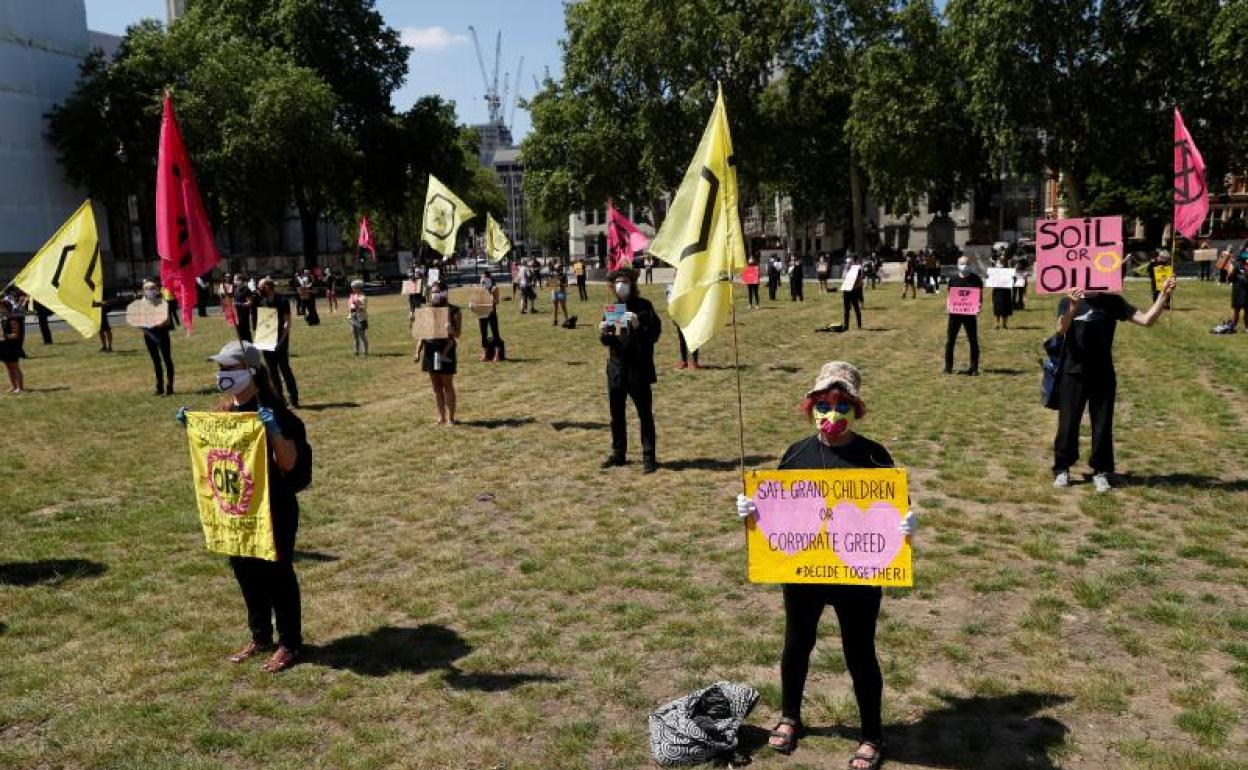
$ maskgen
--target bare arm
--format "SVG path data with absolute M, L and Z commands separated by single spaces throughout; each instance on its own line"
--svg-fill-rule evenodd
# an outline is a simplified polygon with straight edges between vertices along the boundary
M 289 472 L 294 468 L 299 454 L 295 442 L 288 438 L 280 436 L 270 436 L 269 439 L 277 465 L 282 472 Z
M 1172 277 L 1166 281 L 1153 304 L 1147 311 L 1136 311 L 1130 320 L 1134 324 L 1146 327 L 1152 326 L 1165 308 L 1165 304 L 1175 288 L 1176 279 Z
M 1058 334 L 1064 337 L 1068 332 L 1074 317 L 1076 308 L 1080 300 L 1084 299 L 1084 291 L 1080 288 L 1073 288 L 1068 293 L 1068 302 L 1066 310 L 1058 319 L 1057 324 L 1057 328 Z

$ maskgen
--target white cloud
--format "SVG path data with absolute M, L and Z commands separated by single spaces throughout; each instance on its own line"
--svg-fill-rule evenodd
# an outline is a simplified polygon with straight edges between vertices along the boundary
M 401 30 L 401 37 L 403 44 L 409 46 L 415 51 L 440 51 L 468 41 L 467 35 L 452 33 L 440 26 L 422 28 L 416 27 L 406 27 Z

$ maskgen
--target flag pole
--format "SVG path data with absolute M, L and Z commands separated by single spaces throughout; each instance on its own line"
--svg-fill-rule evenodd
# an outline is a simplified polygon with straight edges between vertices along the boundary
M 746 493 L 746 469 L 744 429 L 743 402 L 741 380 L 741 369 L 739 359 L 739 346 L 737 330 L 737 323 L 735 309 L 735 293 L 733 289 L 732 276 L 730 272 L 728 277 L 731 303 L 731 322 L 733 333 L 734 370 L 735 374 L 738 415 L 740 468 L 743 494 Z

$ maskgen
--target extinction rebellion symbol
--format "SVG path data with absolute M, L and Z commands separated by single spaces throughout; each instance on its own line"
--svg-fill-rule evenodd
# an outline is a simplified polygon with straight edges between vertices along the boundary
M 679 262 L 688 257 L 706 251 L 708 246 L 710 230 L 712 225 L 720 183 L 718 178 L 708 167 L 703 166 L 700 177 L 708 183 L 708 190 L 697 242 L 686 246 L 682 251 L 679 257 Z
M 248 514 L 254 487 L 252 475 L 246 471 L 241 454 L 237 451 L 226 449 L 212 449 L 207 454 L 207 482 L 220 511 L 233 517 L 242 517 Z
M 1180 161 L 1174 175 L 1174 201 L 1176 205 L 1188 205 L 1201 199 L 1205 193 L 1206 187 L 1203 175 L 1197 166 L 1192 162 L 1193 156 L 1192 149 L 1189 141 L 1185 139 L 1176 142 L 1175 146 L 1180 156 Z
M 453 225 L 455 218 L 456 206 L 454 202 L 439 193 L 434 193 L 429 202 L 429 209 L 426 213 L 425 220 L 425 231 L 439 240 L 449 237 L 453 231 Z

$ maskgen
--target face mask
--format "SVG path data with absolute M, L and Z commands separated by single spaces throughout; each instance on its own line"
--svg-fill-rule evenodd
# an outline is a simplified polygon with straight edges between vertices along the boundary
M 217 384 L 220 391 L 227 393 L 237 395 L 247 388 L 252 383 L 252 376 L 249 370 L 244 369 L 242 370 L 223 370 L 217 372 Z
M 970 268 L 969 264 L 959 264 L 958 270 L 961 275 L 965 275 L 970 272 Z
M 615 290 L 617 297 L 621 300 L 628 300 L 631 295 L 631 284 L 624 282 L 619 282 L 615 284 Z
M 493 279 L 489 277 L 483 278 L 483 285 L 487 288 L 492 287 L 494 283 Z
M 159 297 L 159 292 L 154 289 L 144 289 L 143 292 L 145 298 L 151 301 L 155 301 Z
M 447 294 L 444 292 L 432 292 L 430 296 L 432 303 L 439 304 L 447 300 Z
M 812 413 L 812 420 L 816 431 L 828 439 L 835 439 L 850 430 L 855 419 L 854 407 L 849 401 L 841 401 L 834 405 L 823 401 L 816 403 Z M 846 411 L 837 411 L 842 409 Z

